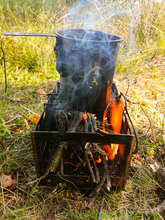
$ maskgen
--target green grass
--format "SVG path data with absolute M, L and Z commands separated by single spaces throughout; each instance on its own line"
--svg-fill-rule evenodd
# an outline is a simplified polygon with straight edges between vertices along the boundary
M 130 30 L 131 13 L 119 19 L 117 17 L 107 20 L 106 24 L 110 24 L 112 27 L 106 27 L 107 31 L 124 36 L 124 41 L 121 46 L 117 64 L 115 77 L 118 82 L 118 89 L 124 93 L 127 89 L 128 83 L 126 79 L 126 72 L 129 76 L 129 83 L 130 89 L 128 93 L 128 99 L 142 105 L 143 109 L 137 104 L 128 104 L 128 108 L 136 129 L 140 143 L 139 148 L 139 153 L 143 164 L 142 168 L 131 168 L 129 172 L 129 179 L 126 186 L 126 191 L 113 191 L 109 193 L 103 188 L 95 205 L 90 211 L 84 210 L 87 200 L 80 195 L 76 190 L 70 189 L 60 184 L 52 188 L 30 185 L 27 184 L 36 178 L 36 175 L 31 140 L 29 135 L 30 131 L 23 122 L 26 118 L 31 129 L 34 129 L 34 123 L 30 120 L 28 114 L 32 111 L 37 114 L 41 114 L 43 110 L 43 105 L 47 100 L 47 96 L 40 95 L 37 91 L 41 88 L 47 93 L 51 91 L 59 75 L 55 69 L 55 55 L 53 51 L 55 44 L 55 38 L 25 37 L 4 37 L 3 42 L 6 57 L 6 61 L 8 85 L 8 90 L 4 94 L 4 83 L 3 54 L 0 52 L 0 102 L 0 137 L 5 145 L 0 144 L 0 172 L 10 173 L 17 178 L 18 185 L 13 192 L 0 190 L 0 219 L 85 219 L 87 215 L 91 219 L 95 219 L 98 212 L 102 196 L 105 195 L 104 211 L 114 219 L 126 219 L 132 212 L 132 219 L 137 219 L 142 218 L 143 213 L 142 209 L 149 209 L 154 207 L 160 203 L 164 198 L 164 190 L 160 185 L 148 171 L 148 165 L 156 159 L 164 165 L 163 144 L 165 109 L 165 94 L 164 90 L 165 86 L 164 70 L 165 60 L 165 5 L 154 4 L 152 8 L 150 4 L 146 5 L 142 0 L 143 11 L 136 27 L 136 49 L 130 48 Z M 75 1 L 33 0 L 22 1 L 4 0 L 0 0 L 0 35 L 3 32 L 15 32 L 52 33 L 56 29 L 65 27 L 62 17 L 67 13 L 70 7 Z M 104 30 L 104 22 L 98 20 L 95 27 L 100 30 Z M 82 23 L 74 24 L 74 27 L 82 27 Z M 19 98 L 19 101 L 12 101 L 14 98 Z M 160 219 L 160 216 L 153 218 Z M 106 2 L 101 5 L 106 6 Z

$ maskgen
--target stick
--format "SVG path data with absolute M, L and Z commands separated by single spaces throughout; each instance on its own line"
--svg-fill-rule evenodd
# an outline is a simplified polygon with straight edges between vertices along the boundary
M 101 220 L 101 216 L 103 207 L 104 206 L 105 196 L 103 196 L 102 199 L 101 205 L 100 206 L 99 215 L 97 219 L 97 220 Z
M 109 192 L 112 185 L 111 184 L 111 180 L 109 172 L 109 170 L 106 159 L 105 160 L 105 156 L 101 155 L 101 158 L 103 162 L 104 169 L 106 174 L 107 184 L 107 189 Z
M 156 207 L 155 207 L 151 210 L 142 210 L 145 214 L 149 216 L 153 214 L 156 215 L 154 214 L 162 213 L 165 209 L 165 199 L 163 202 Z
M 92 192 L 89 196 L 90 197 L 89 202 L 87 206 L 87 208 L 89 208 L 90 209 L 93 205 L 95 201 L 96 200 L 101 188 L 105 181 L 106 177 L 105 171 L 103 175 L 103 176 L 100 182 L 99 183 Z
M 94 168 L 95 172 L 96 180 L 97 183 L 100 182 L 100 178 L 98 169 L 96 164 L 94 160 L 94 158 L 92 158 L 93 164 L 94 164 Z
M 88 154 L 88 156 L 89 154 L 92 159 L 94 167 L 96 179 L 97 184 L 99 181 L 100 183 L 100 178 L 98 169 L 93 157 L 93 155 L 91 151 L 89 151 Z
M 20 106 L 27 110 L 28 111 L 35 115 L 39 115 L 38 114 L 29 109 L 24 106 L 20 104 Z
M 40 177 L 40 180 L 44 179 L 49 173 L 50 169 L 52 166 L 56 169 L 57 166 L 60 161 L 61 157 L 62 157 L 64 152 L 67 148 L 69 144 L 68 142 L 60 142 L 55 153 L 52 158 L 52 160 L 48 167 L 43 175 L 43 176 Z M 74 118 L 72 123 L 70 127 L 67 132 L 74 132 L 76 129 L 79 123 L 82 113 L 77 111 Z
M 74 153 L 82 164 L 84 167 L 85 163 L 77 153 L 73 146 L 71 146 L 72 149 Z
M 86 158 L 87 165 L 93 182 L 96 182 L 96 179 L 93 171 L 88 157 L 87 149 L 85 149 L 85 158 Z M 89 143 L 86 144 L 87 147 L 87 144 L 89 145 Z M 86 148 L 86 147 L 85 147 Z
M 63 175 L 64 175 L 64 166 L 63 161 L 64 163 L 63 158 L 63 157 L 62 155 L 60 162 L 60 174 Z

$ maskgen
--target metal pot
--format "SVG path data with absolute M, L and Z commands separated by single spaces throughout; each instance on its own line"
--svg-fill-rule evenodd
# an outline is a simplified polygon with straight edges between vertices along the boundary
M 56 68 L 60 75 L 61 88 L 58 98 L 64 101 L 75 110 L 83 111 L 85 110 L 92 113 L 98 113 L 104 110 L 107 104 L 106 101 L 106 96 L 108 87 L 110 87 L 113 79 L 116 62 L 119 48 L 119 44 L 123 39 L 123 37 L 106 33 L 101 31 L 85 29 L 60 29 L 55 31 L 56 37 L 56 45 L 54 49 L 56 56 Z

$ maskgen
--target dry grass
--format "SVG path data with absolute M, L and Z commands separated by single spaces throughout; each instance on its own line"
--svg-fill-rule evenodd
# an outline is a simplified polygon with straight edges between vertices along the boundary
M 129 100 L 135 102 L 140 102 L 147 115 L 147 117 L 138 104 L 129 104 L 129 111 L 132 117 L 140 142 L 139 149 L 139 153 L 143 164 L 142 168 L 131 168 L 125 191 L 113 191 L 108 194 L 103 187 L 95 206 L 90 210 L 83 209 L 87 203 L 86 198 L 79 194 L 76 189 L 69 189 L 64 185 L 60 185 L 52 187 L 33 186 L 27 184 L 36 178 L 36 174 L 30 137 L 28 136 L 29 131 L 26 127 L 23 120 L 28 118 L 28 111 L 20 105 L 25 106 L 34 112 L 41 114 L 43 107 L 43 103 L 47 98 L 37 94 L 38 87 L 34 86 L 25 89 L 19 88 L 9 87 L 7 96 L 4 94 L 1 86 L 2 97 L 4 102 L 3 108 L 4 112 L 3 117 L 5 121 L 10 121 L 5 124 L 10 131 L 10 135 L 7 134 L 3 137 L 4 147 L 1 146 L 1 170 L 5 173 L 10 173 L 17 178 L 18 183 L 16 188 L 13 192 L 4 191 L 4 204 L 1 199 L 2 206 L 0 210 L 2 219 L 84 219 L 88 217 L 91 219 L 96 219 L 102 195 L 106 197 L 102 219 L 106 219 L 108 216 L 115 219 L 126 219 L 130 217 L 136 219 L 144 217 L 143 209 L 149 209 L 160 203 L 164 197 L 164 190 L 154 178 L 148 172 L 147 164 L 156 159 L 161 160 L 164 167 L 164 162 L 162 146 L 163 125 L 161 122 L 165 108 L 164 100 L 165 96 L 164 91 L 165 79 L 163 78 L 162 65 L 158 66 L 162 59 L 156 59 L 148 63 L 143 63 L 141 67 L 156 65 L 159 71 L 159 78 L 155 77 L 150 69 L 143 74 L 135 73 L 129 77 L 129 83 L 130 89 L 128 95 Z M 127 84 L 127 80 L 125 75 L 116 75 L 119 91 L 126 92 Z M 50 91 L 54 81 L 50 81 L 45 83 L 42 88 L 46 93 Z M 11 102 L 11 97 L 22 97 L 21 102 Z M 34 128 L 34 124 L 28 120 L 29 127 Z M 12 131 L 13 126 L 17 126 L 16 130 Z M 150 128 L 149 118 L 153 124 Z M 159 150 L 159 156 L 156 152 L 157 147 Z M 149 151 L 155 152 L 154 157 Z M 1 190 L 0 199 L 3 196 Z M 160 216 L 153 218 L 160 219 Z M 14 119 L 17 115 L 18 118 Z
M 124 35 L 125 39 L 119 58 L 116 70 L 117 87 L 124 93 L 127 89 L 128 83 L 125 72 L 129 75 L 129 86 L 128 99 L 133 102 L 142 104 L 128 104 L 128 108 L 136 129 L 139 140 L 139 153 L 142 164 L 141 168 L 130 167 L 129 178 L 127 182 L 126 189 L 122 191 L 112 191 L 109 193 L 103 188 L 95 205 L 91 210 L 84 209 L 87 202 L 86 197 L 81 194 L 75 189 L 68 189 L 65 185 L 61 184 L 51 187 L 46 187 L 27 184 L 36 178 L 36 174 L 30 136 L 30 131 L 23 122 L 26 118 L 31 129 L 34 129 L 34 124 L 29 118 L 29 113 L 28 109 L 40 115 L 43 110 L 43 103 L 47 101 L 47 96 L 38 95 L 37 91 L 40 87 L 47 93 L 51 91 L 54 84 L 58 76 L 54 70 L 55 66 L 53 48 L 56 40 L 50 39 L 31 39 L 5 38 L 5 49 L 7 56 L 8 91 L 4 94 L 4 83 L 3 66 L 0 67 L 0 137 L 5 145 L 0 144 L 0 171 L 6 173 L 11 173 L 17 180 L 17 187 L 12 191 L 0 189 L 0 219 L 96 219 L 102 196 L 105 195 L 105 201 L 102 219 L 144 219 L 143 209 L 148 209 L 152 208 L 161 202 L 165 196 L 164 190 L 161 186 L 148 171 L 148 164 L 156 160 L 160 161 L 163 167 L 165 164 L 165 159 L 163 149 L 163 136 L 165 133 L 164 122 L 165 112 L 165 80 L 164 76 L 165 72 L 165 64 L 164 53 L 165 49 L 164 36 L 164 6 L 158 8 L 156 4 L 153 9 L 149 4 L 143 9 L 142 18 L 137 26 L 136 45 L 138 46 L 135 51 L 129 48 L 128 22 L 130 18 L 129 15 L 120 19 L 113 19 L 111 29 L 117 34 Z M 40 32 L 52 32 L 53 29 L 63 27 L 61 16 L 68 13 L 66 7 L 59 1 L 58 6 L 52 12 L 42 6 L 41 11 L 37 11 L 37 5 L 32 5 L 29 8 L 23 5 L 20 12 L 19 0 L 17 3 L 19 5 L 11 11 L 9 1 L 5 1 L 4 11 L 0 6 L 0 15 L 3 21 L 0 32 L 5 31 Z M 19 98 L 21 101 L 10 101 L 14 98 Z M 102 29 L 102 24 L 98 20 L 99 25 L 98 29 Z M 162 219 L 159 215 L 152 219 Z

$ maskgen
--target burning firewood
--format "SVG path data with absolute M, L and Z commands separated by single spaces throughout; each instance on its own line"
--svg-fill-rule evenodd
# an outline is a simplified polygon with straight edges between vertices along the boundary
M 40 180 L 45 178 L 49 173 L 50 170 L 52 166 L 53 166 L 55 170 L 57 166 L 60 161 L 61 157 L 63 156 L 64 152 L 67 148 L 69 144 L 68 142 L 60 142 L 56 150 L 55 154 L 54 154 L 51 162 L 47 168 L 43 176 L 40 177 Z M 75 131 L 79 123 L 82 113 L 77 111 L 74 118 L 72 123 L 70 127 L 67 132 L 71 132 Z

